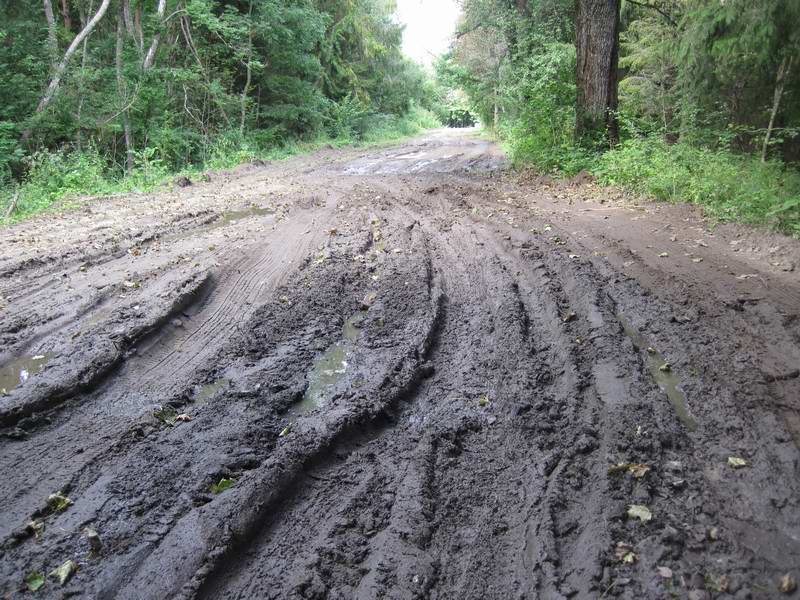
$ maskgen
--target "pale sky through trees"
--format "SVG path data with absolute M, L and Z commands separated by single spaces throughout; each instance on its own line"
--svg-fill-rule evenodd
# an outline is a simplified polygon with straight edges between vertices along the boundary
M 406 25 L 403 48 L 406 55 L 413 59 L 426 65 L 430 65 L 436 56 L 447 50 L 456 26 L 460 8 L 456 0 L 397 0 L 399 21 Z

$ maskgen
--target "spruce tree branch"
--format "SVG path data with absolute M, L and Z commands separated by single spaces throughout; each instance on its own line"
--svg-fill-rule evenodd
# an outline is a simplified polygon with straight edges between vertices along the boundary
M 635 0 L 625 0 L 628 2 L 636 6 L 649 9 L 654 10 L 663 16 L 669 23 L 675 27 L 679 24 L 675 21 L 671 15 L 659 7 L 658 6 L 642 2 Z

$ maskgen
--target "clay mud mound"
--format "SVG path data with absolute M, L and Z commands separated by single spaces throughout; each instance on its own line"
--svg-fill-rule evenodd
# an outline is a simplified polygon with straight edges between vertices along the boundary
M 800 288 L 796 273 L 771 264 L 798 260 L 797 241 L 722 227 L 714 230 L 697 214 L 613 196 L 586 180 L 567 185 L 527 180 L 507 171 L 498 147 L 467 132 L 441 131 L 381 150 L 326 151 L 281 163 L 248 165 L 169 192 L 93 201 L 80 212 L 36 219 L 0 232 L 0 472 L 0 590 L 6 597 L 327 599 L 789 598 L 800 572 Z

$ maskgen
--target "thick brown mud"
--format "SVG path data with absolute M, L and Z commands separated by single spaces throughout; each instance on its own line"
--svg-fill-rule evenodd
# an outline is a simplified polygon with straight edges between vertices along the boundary
M 377 151 L 328 151 L 275 164 L 244 166 L 174 192 L 91 201 L 80 212 L 36 219 L 0 232 L 0 388 L 0 590 L 6 597 L 351 599 L 784 598 L 800 574 L 800 289 L 797 272 L 785 268 L 800 257 L 798 242 L 770 234 L 708 224 L 695 210 L 651 205 L 583 182 L 564 184 L 512 174 L 496 146 L 469 133 L 443 131 Z M 48 574 L 69 559 L 78 567 L 63 584 Z M 25 578 L 37 572 L 47 577 L 43 588 L 31 593 Z M 68 507 L 48 498 L 57 492 L 70 499 Z

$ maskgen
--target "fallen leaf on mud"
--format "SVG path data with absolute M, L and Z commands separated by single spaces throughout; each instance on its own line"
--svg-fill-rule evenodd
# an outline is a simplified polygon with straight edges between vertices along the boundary
M 287 426 L 279 433 L 278 437 L 285 437 L 289 434 L 291 430 L 289 426 Z
M 651 347 L 647 347 L 646 351 L 647 351 L 648 354 L 655 354 L 656 352 L 655 348 Z
M 669 257 L 669 253 L 665 252 L 661 252 L 658 256 L 662 258 L 664 258 Z
M 482 395 L 478 401 L 478 406 L 483 407 L 487 406 L 490 404 L 490 400 L 487 395 Z
M 565 323 L 569 322 L 575 319 L 577 315 L 576 314 L 576 313 L 572 311 L 569 311 L 562 315 L 562 321 Z
M 153 417 L 154 417 L 165 424 L 171 426 L 173 426 L 176 422 L 178 415 L 176 410 L 169 406 L 163 406 L 153 411 Z
M 737 279 L 744 280 L 758 277 L 758 274 L 743 274 L 736 277 Z
M 723 593 L 727 592 L 730 582 L 729 578 L 725 575 L 717 576 L 710 574 L 706 576 L 706 586 L 715 592 L 719 593 Z
M 649 509 L 645 506 L 641 505 L 630 505 L 628 508 L 627 515 L 632 518 L 638 518 L 642 522 L 649 522 L 652 518 L 652 514 Z
M 696 258 L 692 258 L 692 262 L 695 263 L 699 263 L 703 262 L 703 258 L 697 257 Z
M 361 304 L 361 310 L 368 310 L 374 303 L 377 297 L 377 292 L 370 292 L 362 299 Z
M 187 422 L 192 421 L 192 417 L 186 413 L 181 413 L 175 417 L 175 421 L 178 422 Z
M 640 478 L 645 476 L 650 469 L 650 466 L 640 463 L 619 463 L 608 468 L 608 475 L 620 474 L 621 473 L 628 472 L 635 478 Z
M 665 372 L 671 372 L 671 365 L 668 363 L 663 363 L 659 368 L 660 371 Z
M 749 464 L 744 458 L 729 456 L 727 462 L 730 467 L 735 469 L 745 467 L 749 465 Z
M 132 289 L 139 288 L 140 286 L 140 282 L 136 281 L 125 280 L 122 285 L 127 288 Z
M 583 338 L 579 336 L 575 338 L 575 343 L 579 345 L 581 345 L 583 342 Z
M 45 578 L 43 574 L 37 571 L 35 571 L 30 573 L 25 577 L 24 581 L 27 589 L 32 592 L 36 592 L 43 586 L 45 582 Z
M 546 224 L 543 229 L 543 230 L 547 232 L 552 230 L 552 226 L 548 224 Z
M 32 520 L 26 525 L 26 529 L 37 538 L 44 532 L 45 526 L 43 522 L 38 520 Z
M 62 587 L 68 581 L 77 570 L 77 565 L 73 560 L 69 559 L 61 565 L 49 573 L 49 576 L 55 578 Z
M 289 300 L 288 296 L 284 295 L 279 297 L 279 301 L 284 304 L 289 302 Z
M 779 587 L 780 592 L 786 594 L 790 594 L 797 590 L 797 582 L 792 575 L 788 573 L 781 577 Z
M 571 259 L 576 259 L 580 258 L 580 255 L 574 254 L 570 254 L 569 257 Z
M 673 576 L 673 570 L 668 567 L 658 566 L 656 570 L 659 576 L 665 579 L 671 579 Z
M 61 512 L 65 510 L 74 503 L 70 498 L 65 496 L 60 492 L 56 492 L 48 497 L 47 503 L 50 508 L 56 513 Z
M 615 549 L 615 557 L 621 562 L 628 564 L 633 564 L 637 559 L 637 555 L 633 551 L 633 545 L 623 542 L 618 542 Z
M 333 229 L 328 230 L 328 235 L 331 236 L 335 236 L 338 234 L 338 230 L 335 228 L 331 228 Z
M 234 485 L 235 481 L 229 478 L 223 478 L 217 483 L 211 485 L 211 492 L 215 494 L 220 494 Z

